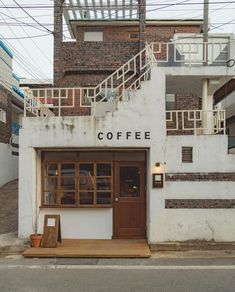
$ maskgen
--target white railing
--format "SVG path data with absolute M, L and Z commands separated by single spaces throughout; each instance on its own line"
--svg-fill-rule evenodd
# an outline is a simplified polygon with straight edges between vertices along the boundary
M 152 46 L 147 44 L 145 48 L 132 58 L 99 84 L 97 87 L 77 88 L 48 88 L 32 89 L 32 95 L 27 97 L 29 105 L 26 109 L 34 110 L 35 99 L 39 100 L 41 103 L 45 104 L 46 108 L 50 108 L 60 116 L 62 113 L 62 109 L 80 107 L 92 108 L 92 112 L 96 117 L 96 107 L 101 103 L 108 100 L 115 100 L 116 102 L 122 100 L 127 99 L 130 91 L 139 89 L 140 87 L 141 81 L 146 81 L 149 77 L 151 68 L 156 64 L 156 60 L 152 50 L 151 49 Z M 31 98 L 33 101 L 29 102 Z
M 181 40 L 177 40 L 170 43 L 156 43 L 146 44 L 146 47 L 95 87 L 65 88 L 47 88 L 33 89 L 31 93 L 27 95 L 26 110 L 25 115 L 27 111 L 33 113 L 35 109 L 38 115 L 38 106 L 40 109 L 40 113 L 51 115 L 52 111 L 56 115 L 64 115 L 63 109 L 76 109 L 73 111 L 79 115 L 79 109 L 84 108 L 91 109 L 89 113 L 97 117 L 97 111 L 100 107 L 101 103 L 109 101 L 111 105 L 111 111 L 115 110 L 113 105 L 120 101 L 128 100 L 130 92 L 139 89 L 142 81 L 150 80 L 151 69 L 154 65 L 163 66 L 202 66 L 206 60 L 208 65 L 226 65 L 230 54 L 229 49 L 230 42 L 210 42 L 204 43 L 200 40 L 195 41 Z M 37 104 L 37 99 L 41 103 Z M 107 109 L 108 103 L 105 104 Z M 44 108 L 41 104 L 45 104 Z
M 42 117 L 46 117 L 55 116 L 55 114 L 51 111 L 48 108 L 44 103 L 40 102 L 40 100 L 32 95 L 32 91 L 28 90 L 25 90 L 24 105 L 24 115 L 26 118 L 27 114 L 30 116 Z
M 205 110 L 175 110 L 173 111 L 166 111 L 166 128 L 168 134 L 181 134 L 179 133 L 186 134 L 186 133 L 193 134 L 226 134 L 226 119 L 225 110 L 213 110 L 209 111 Z
M 195 41 L 180 40 L 180 39 L 170 43 L 151 43 L 151 48 L 157 60 L 159 65 L 172 66 L 196 66 L 201 65 L 207 63 L 207 65 L 214 66 L 222 65 L 225 66 L 229 59 L 230 53 L 230 41 L 215 42 L 215 41 L 204 42 L 201 40 Z

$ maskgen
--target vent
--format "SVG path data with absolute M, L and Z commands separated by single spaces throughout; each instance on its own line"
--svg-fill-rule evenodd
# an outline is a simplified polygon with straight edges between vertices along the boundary
M 193 147 L 187 147 L 183 146 L 182 149 L 182 163 L 192 163 L 193 161 Z

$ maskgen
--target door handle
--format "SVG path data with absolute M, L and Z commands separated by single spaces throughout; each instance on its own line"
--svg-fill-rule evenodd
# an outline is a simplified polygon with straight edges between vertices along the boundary
M 118 196 L 117 198 L 116 196 L 114 199 L 115 202 L 118 202 L 119 200 Z

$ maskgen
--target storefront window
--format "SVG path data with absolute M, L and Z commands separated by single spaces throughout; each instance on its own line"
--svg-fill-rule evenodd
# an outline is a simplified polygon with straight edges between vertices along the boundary
M 58 206 L 75 207 L 90 207 L 111 205 L 112 200 L 113 178 L 112 163 L 54 163 L 44 163 L 43 179 L 43 196 L 42 205 L 50 207 Z

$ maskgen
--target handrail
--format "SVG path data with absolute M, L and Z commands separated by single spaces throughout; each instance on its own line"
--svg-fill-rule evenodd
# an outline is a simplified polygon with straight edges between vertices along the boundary
M 225 110 L 174 110 L 170 111 L 166 111 L 166 128 L 168 134 L 176 134 L 181 132 L 179 131 L 187 132 L 195 134 L 226 134 L 226 114 Z
M 33 116 L 40 117 L 44 117 L 55 116 L 55 114 L 51 111 L 48 108 L 45 104 L 41 103 L 37 97 L 34 97 L 31 90 L 27 89 L 28 90 L 25 90 L 24 107 L 24 115 L 26 118 L 28 112 Z
M 57 109 L 56 113 L 60 116 L 62 108 L 72 108 L 78 105 L 75 101 L 79 101 L 79 107 L 92 108 L 96 117 L 96 107 L 101 103 L 108 100 L 117 102 L 125 99 L 127 93 L 140 88 L 141 82 L 149 79 L 151 70 L 154 65 L 163 66 L 197 66 L 202 65 L 205 61 L 205 56 L 204 51 L 209 49 L 208 60 L 208 65 L 226 65 L 230 53 L 229 42 L 221 42 L 209 41 L 205 43 L 201 39 L 191 41 L 179 39 L 169 43 L 155 42 L 148 44 L 144 48 L 95 87 L 61 88 L 46 88 L 32 89 L 32 97 L 29 96 L 25 98 L 26 109 L 37 115 L 37 108 L 40 108 L 43 113 L 50 116 L 51 112 L 47 107 L 48 102 L 53 109 Z M 41 103 L 37 104 L 36 98 Z

